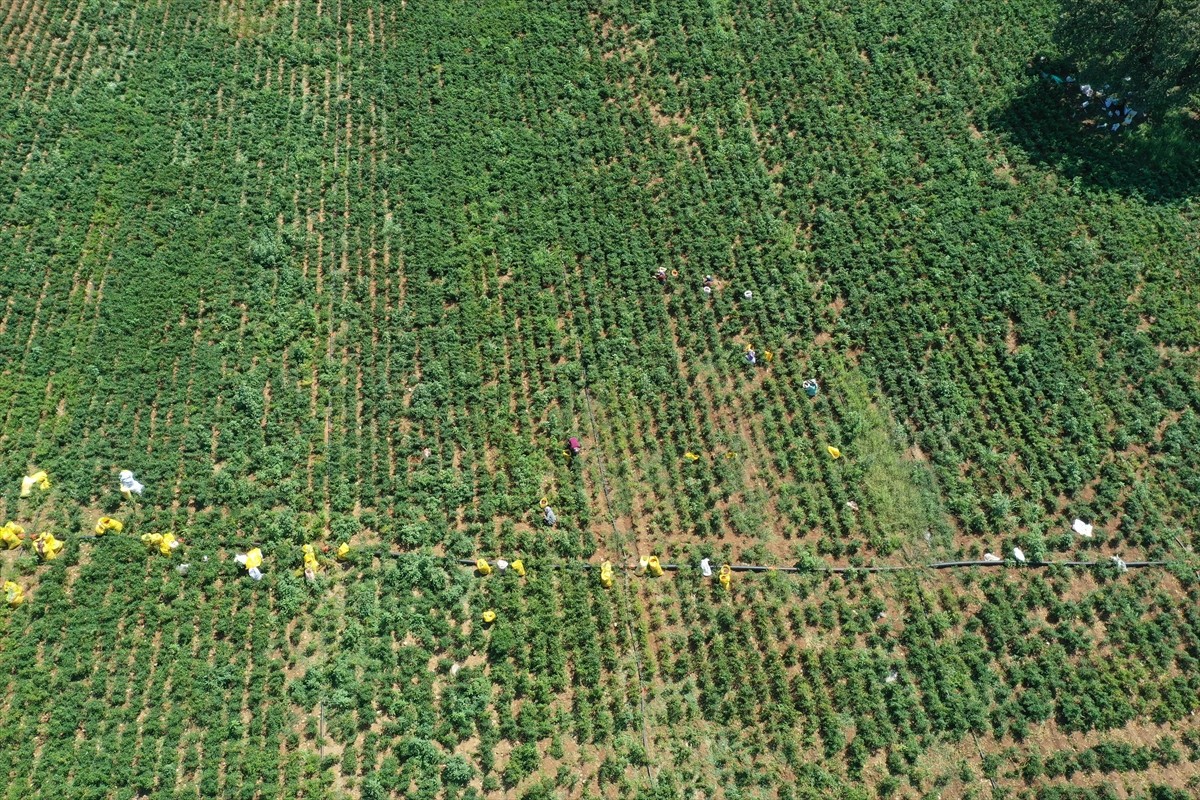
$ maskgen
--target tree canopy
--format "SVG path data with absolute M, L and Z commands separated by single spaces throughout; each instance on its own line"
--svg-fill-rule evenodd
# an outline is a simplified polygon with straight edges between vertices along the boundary
M 1077 0 L 1068 4 L 1063 14 L 1057 37 L 1063 53 L 1076 63 L 1079 78 L 1097 85 L 1107 84 L 1128 97 L 1153 116 L 1160 116 L 1173 110 L 1200 108 L 1200 0 Z

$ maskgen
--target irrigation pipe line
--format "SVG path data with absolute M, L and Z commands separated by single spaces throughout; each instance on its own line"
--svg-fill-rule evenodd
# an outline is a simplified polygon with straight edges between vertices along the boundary
M 1065 567 L 1080 568 L 1112 566 L 1115 562 L 1111 558 L 1103 560 L 1016 561 L 1012 559 L 991 561 L 985 560 L 962 560 L 903 565 L 845 566 L 776 566 L 745 564 L 729 564 L 732 572 L 747 573 L 830 574 L 909 572 L 915 571 L 976 568 L 998 568 L 1002 567 L 1029 568 Z M 576 570 L 589 571 L 598 569 L 601 565 L 588 561 L 553 561 L 534 565 L 540 568 L 556 570 Z M 1142 561 L 1123 561 L 1124 566 L 1130 569 L 1163 568 L 1190 566 L 1190 562 L 1179 560 L 1146 560 Z M 97 535 L 92 532 L 70 537 L 61 541 L 130 538 L 119 534 Z M 663 572 L 680 572 L 699 569 L 696 565 L 684 563 L 660 563 Z M 441 559 L 462 566 L 476 567 L 479 560 L 446 556 Z M 639 573 L 640 566 L 626 564 L 613 564 L 613 569 L 629 573 Z M 418 552 L 388 549 L 385 554 L 392 557 L 401 557 Z M 377 547 L 360 547 L 359 552 L 378 552 Z M 497 566 L 496 560 L 491 560 L 488 565 Z M 622 555 L 629 558 L 621 546 Z
M 1111 566 L 1115 563 L 1111 560 L 1097 561 L 1029 561 L 1022 563 L 1011 560 L 995 561 L 956 561 L 909 565 L 890 565 L 855 567 L 813 567 L 746 565 L 730 565 L 731 571 L 752 573 L 779 572 L 792 574 L 813 573 L 825 573 L 832 574 L 901 572 L 979 567 L 1014 567 L 1041 568 L 1058 566 L 1079 567 Z M 600 568 L 596 563 L 580 561 L 576 562 L 551 562 L 539 566 L 551 569 L 577 569 L 588 571 Z M 1185 566 L 1185 561 L 1123 561 L 1129 569 L 1178 566 Z M 665 571 L 677 572 L 698 569 L 690 564 L 664 563 L 660 567 Z M 452 559 L 453 563 L 475 567 L 478 561 L 469 559 Z M 613 565 L 614 569 L 635 572 L 641 568 L 627 565 Z M 402 555 L 401 551 L 391 551 L 391 555 Z
M 657 788 L 657 783 L 654 768 L 654 759 L 650 746 L 648 728 L 648 717 L 646 697 L 647 692 L 642 672 L 642 659 L 636 635 L 628 615 L 625 624 L 630 649 L 634 657 L 635 677 L 638 686 L 639 708 L 642 724 L 643 751 L 646 757 L 646 772 L 652 788 Z M 605 511 L 612 530 L 611 543 L 624 557 L 628 556 L 613 514 L 602 447 L 597 447 L 597 464 L 600 475 L 600 485 L 605 501 Z M 583 362 L 583 349 L 579 348 L 580 375 L 581 387 L 592 437 L 598 444 L 600 440 L 600 430 L 593 413 L 588 386 L 587 369 Z M 630 587 L 631 580 L 627 572 L 624 577 L 627 591 Z M 563 270 L 564 284 L 570 279 L 564 264 Z
M 648 717 L 645 685 L 642 673 L 642 660 L 639 645 L 631 622 L 627 617 L 625 621 L 627 634 L 634 659 L 635 672 L 639 693 L 639 708 L 642 721 L 642 730 L 643 750 L 646 755 L 646 769 L 648 778 L 652 787 L 656 787 L 657 783 L 653 768 L 654 759 L 650 747 L 648 731 Z M 612 541 L 616 548 L 628 559 L 628 554 L 622 541 L 613 513 L 602 449 L 597 448 L 601 487 L 605 500 L 605 511 L 612 529 Z M 581 367 L 582 390 L 591 430 L 594 439 L 599 442 L 599 429 L 593 413 L 587 383 L 587 370 Z M 630 587 L 630 578 L 627 572 L 624 577 L 627 591 Z

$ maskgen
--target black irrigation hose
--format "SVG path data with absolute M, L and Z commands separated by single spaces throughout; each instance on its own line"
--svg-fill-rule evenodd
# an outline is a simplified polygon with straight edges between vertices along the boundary
M 844 574 L 849 573 L 876 573 L 932 569 L 937 570 L 958 568 L 1020 566 L 1032 568 L 1040 568 L 1057 566 L 1072 567 L 1094 567 L 1114 564 L 1112 560 L 1092 561 L 1028 561 L 1023 563 L 1010 560 L 984 561 L 977 560 L 938 562 L 915 565 L 901 565 L 822 567 L 771 566 L 730 564 L 731 571 L 754 573 L 779 572 L 791 574 L 812 573 Z M 548 569 L 589 571 L 600 568 L 598 564 L 584 561 L 539 563 L 539 568 Z M 1181 566 L 1186 562 L 1156 560 L 1123 562 L 1128 569 L 1160 567 Z M 695 568 L 688 564 L 664 563 L 659 565 L 664 572 L 677 572 Z M 456 559 L 450 558 L 450 562 L 465 566 L 476 567 L 477 560 L 464 558 Z M 105 538 L 92 534 L 83 534 L 72 538 L 83 539 L 94 539 Z M 388 550 L 388 555 L 399 557 L 406 555 L 407 551 Z M 633 568 L 622 564 L 613 564 L 614 570 L 628 570 Z
M 1091 561 L 1028 561 L 1023 563 L 1010 560 L 985 561 L 977 560 L 961 561 L 935 562 L 927 564 L 905 565 L 810 567 L 750 565 L 739 564 L 729 565 L 732 572 L 747 573 L 760 573 L 775 572 L 791 574 L 818 574 L 877 573 L 915 571 L 929 569 L 936 570 L 981 567 L 1016 567 L 1039 568 L 1060 566 L 1065 567 L 1091 567 L 1114 565 L 1113 560 Z M 580 570 L 586 572 L 599 568 L 599 564 L 583 561 L 551 562 L 537 565 L 540 569 L 561 570 Z M 1153 560 L 1121 562 L 1129 569 L 1181 566 L 1186 562 L 1177 561 Z M 691 564 L 665 563 L 659 566 L 665 572 L 680 572 L 695 569 Z M 464 558 L 456 559 L 447 557 L 447 561 L 463 566 L 476 567 L 477 560 Z M 388 550 L 386 554 L 397 558 L 406 555 L 407 551 Z M 629 571 L 635 568 L 625 564 L 614 564 L 612 569 Z M 84 539 L 98 539 L 102 537 L 91 534 L 84 534 L 73 538 Z M 489 565 L 496 566 L 493 560 Z
M 1108 565 L 1115 563 L 1110 560 L 1104 561 L 1029 561 L 1024 566 L 1035 567 L 1063 566 L 1074 567 L 1087 567 Z M 930 569 L 941 569 L 976 566 L 1002 566 L 1013 562 L 1002 561 L 973 561 L 939 562 L 927 565 Z M 1165 561 L 1129 561 L 1124 563 L 1127 568 L 1141 568 L 1176 565 L 1183 562 Z
M 918 565 L 900 565 L 829 567 L 811 567 L 747 565 L 730 565 L 731 572 L 748 572 L 752 573 L 779 572 L 792 574 L 811 573 L 876 573 L 933 569 L 937 570 L 957 568 L 1019 566 L 1038 568 L 1058 566 L 1073 567 L 1090 567 L 1112 565 L 1112 560 L 1094 561 L 1030 561 L 1022 563 L 1009 560 L 991 561 L 960 561 L 940 562 Z M 580 569 L 586 571 L 597 569 L 598 565 L 588 562 L 553 562 L 538 566 L 550 569 Z M 1130 569 L 1183 565 L 1183 561 L 1153 561 L 1136 561 L 1122 562 Z M 676 572 L 693 568 L 686 564 L 667 563 L 659 565 L 663 571 Z M 457 564 L 474 567 L 478 562 L 470 559 L 456 559 Z M 614 569 L 633 569 L 628 566 L 617 564 Z M 402 554 L 393 550 L 392 555 Z
M 630 644 L 629 648 L 634 656 L 634 666 L 639 698 L 639 714 L 641 718 L 641 734 L 644 751 L 646 755 L 646 773 L 652 787 L 658 788 L 654 768 L 654 759 L 650 744 L 648 725 L 647 696 L 643 674 L 642 658 L 632 621 L 626 618 L 625 625 Z M 612 529 L 612 543 L 624 553 L 625 548 L 620 536 L 613 513 L 602 449 L 599 449 L 597 462 L 600 472 L 600 485 L 605 501 L 605 511 Z M 592 410 L 587 383 L 587 369 L 581 369 L 582 391 L 593 437 L 599 440 L 599 429 Z M 628 576 L 626 581 L 628 589 Z

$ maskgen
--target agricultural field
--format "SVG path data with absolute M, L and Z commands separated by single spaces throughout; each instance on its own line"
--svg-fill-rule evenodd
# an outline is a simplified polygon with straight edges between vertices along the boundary
M 0 12 L 0 518 L 64 542 L 60 557 L 42 561 L 27 544 L 0 552 L 0 577 L 23 588 L 25 603 L 0 610 L 0 782 L 6 798 L 539 800 L 545 798 L 1184 800 L 1200 793 L 1200 479 L 1200 164 L 1164 156 L 1150 124 L 1117 139 L 1082 135 L 1027 64 L 1051 45 L 1060 6 L 1048 0 L 864 2 L 757 0 L 479 0 L 8 0 Z M 735 573 L 727 592 L 699 561 L 784 568 Z M 526 572 L 474 573 L 470 561 L 521 558 Z M 328 549 L 314 581 L 302 576 L 304 543 Z M 138 537 L 170 530 L 183 545 L 163 556 Z M 989 553 L 1007 559 L 997 567 L 928 568 Z M 233 559 L 257 546 L 265 556 L 258 582 Z M 631 568 L 650 554 L 679 568 L 655 578 Z M 145 493 L 123 498 L 116 475 L 134 469 Z M 40 470 L 50 483 L 22 498 L 22 477 Z M 602 561 L 618 566 L 611 588 L 597 578 Z M 1157 564 L 1121 572 L 1111 558 Z M 125 527 L 95 536 L 101 515 Z

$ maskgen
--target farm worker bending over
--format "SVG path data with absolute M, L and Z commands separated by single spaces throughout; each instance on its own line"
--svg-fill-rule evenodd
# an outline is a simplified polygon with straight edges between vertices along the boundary
M 665 283 L 667 275 L 665 268 L 659 268 L 655 274 L 655 278 L 661 283 Z
M 756 351 L 752 348 L 747 348 L 744 357 L 746 362 L 751 365 L 755 365 L 757 360 Z
M 256 581 L 262 580 L 262 573 L 258 568 L 263 562 L 263 556 L 260 548 L 255 548 L 244 554 L 237 554 L 234 559 L 246 568 L 249 576 Z
M 551 507 L 546 506 L 544 510 L 544 519 L 546 524 L 551 527 L 556 526 L 557 518 Z
M 316 572 L 320 569 L 313 544 L 305 544 L 302 548 L 304 555 L 304 574 L 306 579 L 310 581 L 314 581 L 316 577 Z
M 601 566 L 600 573 L 600 582 L 604 588 L 611 588 L 613 583 L 613 567 L 611 561 L 604 561 Z
M 54 560 L 62 550 L 64 546 L 63 542 L 55 538 L 52 533 L 44 532 L 39 534 L 33 541 L 34 549 L 43 560 Z
M 136 494 L 141 495 L 144 489 L 143 485 L 135 479 L 132 471 L 124 470 L 119 473 L 120 491 L 127 500 L 131 500 L 131 495 Z

